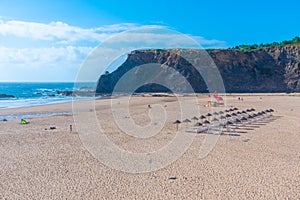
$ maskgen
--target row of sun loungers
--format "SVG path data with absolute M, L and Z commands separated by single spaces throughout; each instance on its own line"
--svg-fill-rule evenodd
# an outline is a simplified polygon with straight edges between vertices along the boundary
M 269 109 L 261 112 L 259 112 L 256 114 L 245 114 L 245 112 L 239 115 L 232 117 L 228 118 L 225 120 L 219 120 L 215 118 L 214 119 L 210 124 L 202 126 L 198 128 L 193 129 L 192 132 L 199 133 L 208 132 L 206 133 L 215 134 L 222 134 L 222 132 L 227 131 L 231 132 L 233 130 L 237 129 L 241 127 L 246 127 L 247 125 L 251 125 L 260 122 L 273 116 L 271 113 L 275 111 L 273 109 Z

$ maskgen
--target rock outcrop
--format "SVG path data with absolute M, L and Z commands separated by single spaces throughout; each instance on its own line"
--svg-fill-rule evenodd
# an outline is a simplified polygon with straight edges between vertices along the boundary
M 15 98 L 15 96 L 6 94 L 0 94 L 0 98 Z
M 222 77 L 226 92 L 230 93 L 237 92 L 300 92 L 300 45 L 290 45 L 281 47 L 267 48 L 251 52 L 246 52 L 230 49 L 217 49 L 207 50 L 208 55 L 212 58 Z M 98 93 L 111 93 L 119 79 L 127 72 L 133 68 L 137 77 L 145 76 L 138 66 L 150 63 L 158 63 L 164 72 L 169 67 L 176 70 L 185 77 L 197 93 L 207 92 L 207 86 L 203 78 L 193 66 L 178 54 L 163 50 L 137 50 L 128 55 L 127 60 L 117 69 L 113 72 L 102 75 L 99 79 L 96 91 Z M 156 84 L 146 84 L 135 92 L 168 92 L 169 89 Z M 205 50 L 196 50 L 190 49 L 188 50 L 181 50 L 195 58 L 199 57 L 199 61 L 194 62 L 201 62 L 200 56 Z M 211 67 L 215 64 L 209 62 L 201 65 L 203 65 L 202 70 L 208 70 L 203 66 Z M 172 77 L 161 77 L 158 73 L 155 79 L 168 79 Z M 182 87 L 179 83 L 176 87 Z

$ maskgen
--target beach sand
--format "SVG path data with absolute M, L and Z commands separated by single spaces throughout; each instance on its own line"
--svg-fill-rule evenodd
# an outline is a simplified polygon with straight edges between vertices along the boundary
M 244 109 L 253 107 L 258 111 L 270 108 L 275 109 L 273 122 L 258 124 L 250 130 L 245 129 L 237 130 L 238 136 L 221 135 L 212 151 L 203 159 L 199 159 L 199 150 L 207 134 L 196 134 L 192 144 L 182 156 L 173 163 L 153 172 L 147 173 L 129 173 L 113 169 L 94 158 L 84 146 L 76 130 L 72 115 L 64 115 L 27 119 L 30 123 L 26 125 L 19 125 L 19 119 L 0 121 L 0 199 L 170 199 L 300 199 L 300 97 L 284 95 L 247 95 L 243 96 L 244 101 L 238 101 L 236 96 L 226 96 L 227 107 L 233 106 Z M 160 133 L 147 139 L 140 139 L 130 136 L 119 130 L 114 120 L 110 107 L 111 99 L 96 100 L 94 111 L 84 106 L 79 108 L 84 112 L 95 112 L 108 138 L 122 149 L 134 152 L 150 152 L 163 147 L 175 137 L 176 127 L 172 122 L 180 117 L 180 105 L 175 97 L 136 97 L 130 99 L 130 119 L 143 126 L 150 122 L 148 104 L 154 107 L 158 105 L 166 110 L 166 122 Z M 0 115 L 35 113 L 62 112 L 72 112 L 72 103 L 65 103 L 14 109 L 0 110 Z M 196 106 L 192 97 L 182 97 L 182 105 L 192 108 L 198 107 L 200 111 L 199 115 L 211 112 L 210 108 L 204 107 L 209 98 L 200 96 Z M 185 124 L 180 124 L 179 129 L 188 129 Z M 69 124 L 73 124 L 73 133 L 69 131 Z M 190 118 L 194 116 L 193 110 L 190 110 Z M 118 97 L 115 102 L 122 101 L 122 97 Z M 55 130 L 48 130 L 54 126 Z

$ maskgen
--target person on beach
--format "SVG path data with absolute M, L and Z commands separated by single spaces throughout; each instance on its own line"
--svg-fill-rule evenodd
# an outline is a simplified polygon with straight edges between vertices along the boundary
M 70 134 L 72 131 L 72 124 L 70 124 Z

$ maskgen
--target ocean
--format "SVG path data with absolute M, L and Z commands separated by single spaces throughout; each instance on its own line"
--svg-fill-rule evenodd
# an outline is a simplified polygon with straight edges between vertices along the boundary
M 73 97 L 62 94 L 62 92 L 67 91 L 95 91 L 95 83 L 76 83 L 76 88 L 74 88 L 74 83 L 18 83 L 14 82 L 10 83 L 4 82 L 0 83 L 0 96 L 3 95 L 0 99 L 0 109 L 15 108 L 33 106 L 49 104 L 58 103 L 68 102 L 73 100 Z M 96 97 L 82 97 L 82 99 L 92 99 Z M 14 97 L 4 97 L 3 94 L 7 95 L 11 95 Z

